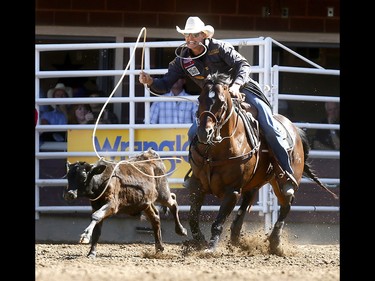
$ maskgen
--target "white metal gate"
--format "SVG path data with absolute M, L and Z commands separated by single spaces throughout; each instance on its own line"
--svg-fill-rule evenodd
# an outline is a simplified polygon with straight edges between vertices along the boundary
M 35 45 L 35 104 L 37 111 L 43 105 L 63 103 L 67 104 L 88 103 L 86 98 L 40 98 L 40 80 L 48 78 L 114 76 L 116 84 L 123 75 L 129 76 L 128 95 L 124 98 L 120 87 L 110 102 L 115 103 L 129 103 L 130 119 L 128 124 L 106 125 L 98 125 L 98 129 L 110 130 L 115 129 L 129 130 L 130 151 L 112 152 L 108 156 L 128 156 L 134 154 L 134 131 L 149 128 L 188 128 L 191 124 L 171 125 L 165 125 L 135 124 L 135 104 L 139 102 L 146 103 L 145 112 L 145 120 L 149 119 L 149 107 L 151 101 L 162 101 L 163 97 L 151 97 L 149 92 L 145 89 L 143 97 L 135 97 L 135 85 L 138 81 L 140 69 L 136 69 L 134 60 L 129 61 L 127 70 L 90 70 L 68 71 L 41 71 L 40 66 L 40 52 L 51 52 L 65 50 L 116 49 L 115 65 L 121 67 L 125 51 L 132 58 L 136 48 L 144 48 L 144 70 L 152 75 L 165 73 L 168 69 L 150 69 L 150 50 L 154 48 L 175 48 L 181 45 L 184 41 L 168 41 L 164 42 L 148 42 L 143 45 L 137 42 L 133 43 L 51 44 Z M 252 63 L 252 73 L 259 74 L 259 84 L 264 87 L 265 93 L 273 106 L 273 110 L 277 114 L 279 100 L 293 100 L 332 101 L 339 102 L 341 98 L 332 96 L 312 96 L 287 95 L 279 93 L 279 72 L 292 72 L 340 76 L 339 70 L 326 70 L 289 49 L 271 38 L 260 38 L 231 39 L 225 40 L 239 47 L 239 51 L 246 56 L 249 47 L 258 47 L 259 64 Z M 63 186 L 67 185 L 67 180 L 58 178 L 44 179 L 40 178 L 40 159 L 62 159 L 72 156 L 84 157 L 96 155 L 92 153 L 82 152 L 55 151 L 51 152 L 41 150 L 39 136 L 42 132 L 55 131 L 63 131 L 81 129 L 94 129 L 94 125 L 42 125 L 38 123 L 35 128 L 35 211 L 36 219 L 39 219 L 39 212 L 65 213 L 74 212 L 88 212 L 92 209 L 88 206 L 41 206 L 39 192 L 41 187 L 53 188 L 57 186 Z M 252 207 L 251 211 L 259 211 L 265 218 L 265 230 L 268 231 L 277 219 L 278 215 L 278 204 L 270 186 L 266 186 L 261 189 L 257 203 Z M 272 49 L 273 43 L 284 49 L 310 64 L 312 68 L 291 67 L 272 65 Z M 340 211 L 338 206 L 292 206 L 293 211 Z M 337 159 L 341 156 L 339 151 L 313 151 L 309 152 L 311 158 L 315 157 Z M 339 129 L 341 125 L 331 125 L 315 123 L 295 123 L 298 127 L 313 128 Z M 172 154 L 164 151 L 159 151 L 160 155 L 165 157 L 176 156 L 187 156 L 187 151 L 176 151 Z M 336 184 L 340 182 L 340 178 L 322 178 L 323 183 Z M 219 206 L 203 206 L 202 211 L 217 211 Z M 180 206 L 181 211 L 188 211 L 190 206 Z M 107 98 L 102 98 L 101 103 L 107 102 Z M 182 183 L 183 178 L 174 181 Z M 197 99 L 193 95 L 191 99 Z

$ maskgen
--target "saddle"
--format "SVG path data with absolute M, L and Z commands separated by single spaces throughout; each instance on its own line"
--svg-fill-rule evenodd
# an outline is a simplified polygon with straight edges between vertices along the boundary
M 257 116 L 257 112 L 256 108 L 251 106 L 250 104 L 243 102 L 242 102 L 238 104 L 237 103 L 235 108 L 237 112 L 242 119 L 244 123 L 246 131 L 247 137 L 252 147 L 256 147 L 260 146 L 260 132 L 259 123 L 256 118 Z
M 246 129 L 246 133 L 252 147 L 259 145 L 260 137 L 262 133 L 257 118 L 258 113 L 256 108 L 245 102 L 235 103 L 236 108 L 237 112 L 240 116 L 244 122 Z M 293 148 L 294 144 L 293 140 L 290 134 L 283 124 L 280 121 L 277 117 L 277 115 L 274 115 L 275 122 L 275 126 L 276 130 L 280 133 L 284 142 L 283 146 L 287 148 L 287 151 L 289 151 Z
M 257 112 L 256 108 L 245 102 L 236 103 L 236 110 L 238 110 L 238 113 L 244 122 L 248 138 L 252 147 L 260 146 L 260 137 L 262 133 L 259 126 L 259 122 L 257 120 Z M 297 186 L 297 183 L 291 175 L 287 172 L 282 169 L 270 148 L 268 148 L 268 152 L 271 157 L 271 164 L 269 168 L 269 174 L 273 171 L 276 176 L 279 183 L 279 186 L 283 186 L 290 179 L 293 185 Z M 287 152 L 290 153 L 294 145 L 294 141 L 289 132 L 286 128 L 277 117 L 281 115 L 274 115 L 275 123 L 275 127 L 281 135 L 284 143 L 282 145 L 287 148 Z

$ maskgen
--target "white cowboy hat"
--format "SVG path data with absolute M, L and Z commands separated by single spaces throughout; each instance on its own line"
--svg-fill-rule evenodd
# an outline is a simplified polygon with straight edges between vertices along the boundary
M 186 22 L 185 27 L 185 29 L 180 29 L 177 25 L 176 28 L 177 32 L 181 33 L 182 34 L 196 33 L 203 32 L 209 37 L 212 37 L 214 33 L 214 28 L 210 25 L 205 25 L 203 21 L 198 17 L 189 17 Z
M 53 95 L 56 90 L 63 90 L 67 93 L 68 97 L 72 97 L 72 94 L 73 92 L 71 87 L 67 87 L 62 83 L 57 83 L 55 87 L 56 88 L 49 89 L 47 93 L 47 97 L 49 98 L 53 98 Z
M 73 91 L 71 87 L 67 87 L 62 83 L 57 83 L 55 87 L 49 90 L 48 89 L 47 96 L 49 98 L 53 98 L 53 95 L 56 90 L 63 90 L 67 93 L 68 97 L 72 97 L 73 95 Z M 52 106 L 54 108 L 57 106 L 54 104 Z

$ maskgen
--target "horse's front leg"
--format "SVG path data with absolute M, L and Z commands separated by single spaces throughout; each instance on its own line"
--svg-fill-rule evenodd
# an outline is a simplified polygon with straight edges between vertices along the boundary
M 259 190 L 255 189 L 253 190 L 252 190 L 242 194 L 242 202 L 232 223 L 230 228 L 231 232 L 230 239 L 231 237 L 231 243 L 234 245 L 238 245 L 240 236 L 240 234 L 244 219 L 247 212 L 247 207 L 251 208 L 251 206 L 258 191 Z
M 193 175 L 188 181 L 185 186 L 189 189 L 189 193 L 190 207 L 188 218 L 190 228 L 194 241 L 198 243 L 199 246 L 206 246 L 206 241 L 204 236 L 200 229 L 200 225 L 199 223 L 201 208 L 203 204 L 205 196 L 200 187 L 200 181 L 196 178 Z
M 283 228 L 285 223 L 285 219 L 290 211 L 292 202 L 294 197 L 292 196 L 288 196 L 287 201 L 283 204 L 280 205 L 280 213 L 278 219 L 275 224 L 271 233 L 268 238 L 269 242 L 269 250 L 270 254 L 275 254 L 279 256 L 283 256 L 284 253 L 281 246 L 281 237 Z
M 227 192 L 224 196 L 217 216 L 214 222 L 211 227 L 211 236 L 208 247 L 207 252 L 214 252 L 219 242 L 219 240 L 223 230 L 223 226 L 226 220 L 230 214 L 233 210 L 237 202 L 240 195 L 237 191 L 230 191 L 232 192 Z

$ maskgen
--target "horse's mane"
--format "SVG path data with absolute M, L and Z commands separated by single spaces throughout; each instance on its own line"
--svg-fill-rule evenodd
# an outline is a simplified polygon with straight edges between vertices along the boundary
M 215 73 L 208 75 L 206 79 L 206 83 L 208 82 L 213 84 L 222 83 L 228 85 L 230 85 L 232 82 L 231 76 L 229 74 L 216 72 Z

